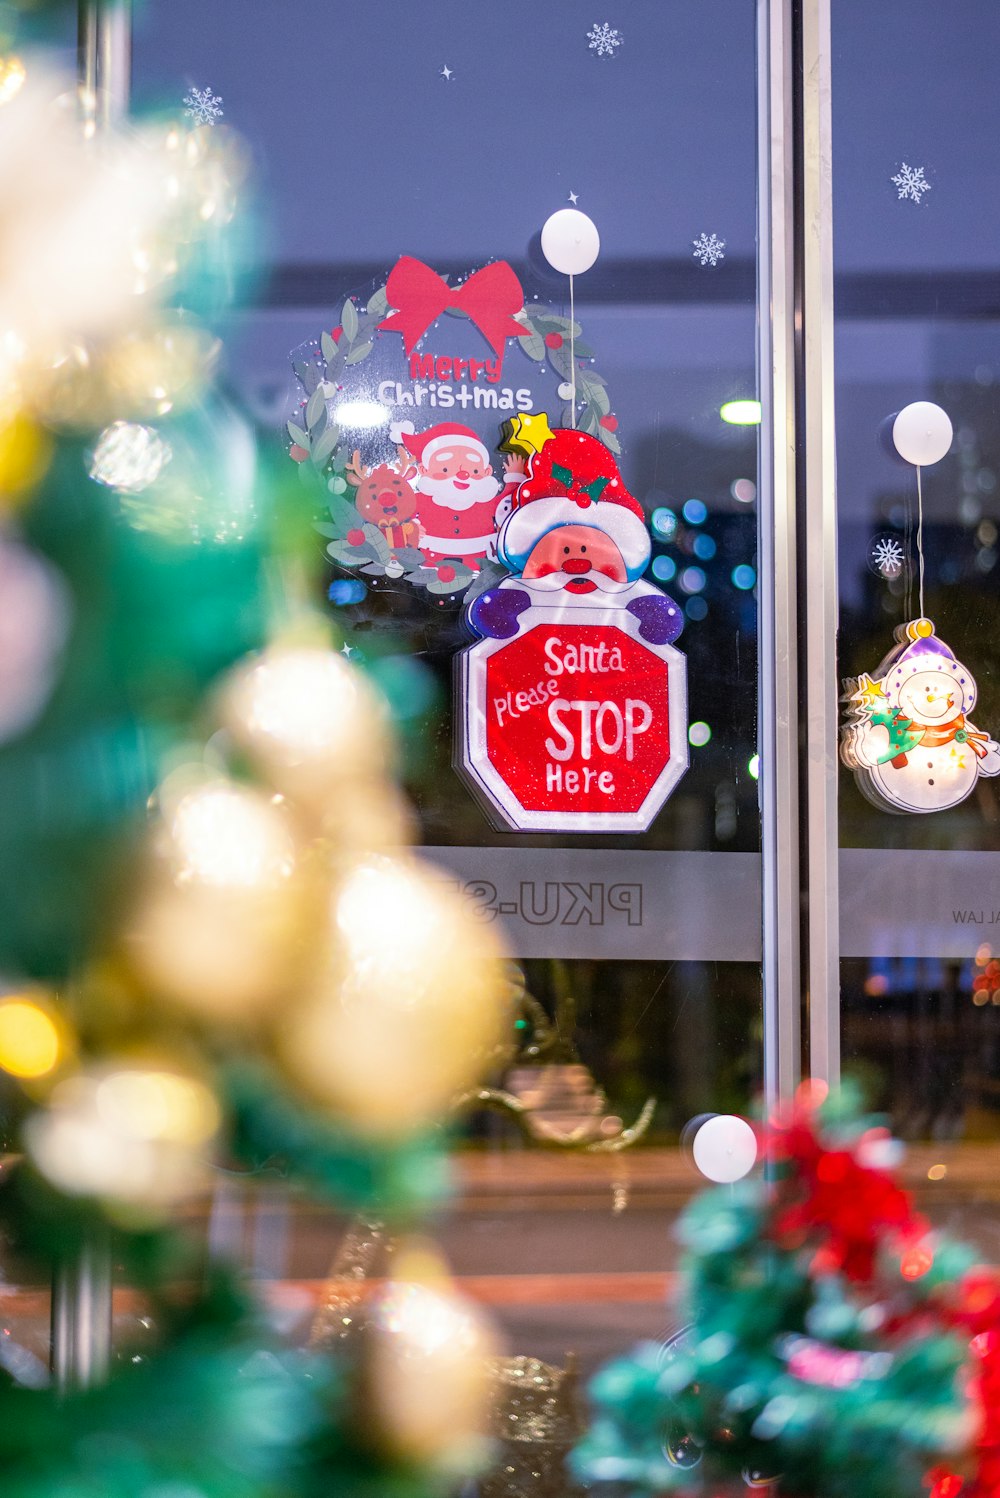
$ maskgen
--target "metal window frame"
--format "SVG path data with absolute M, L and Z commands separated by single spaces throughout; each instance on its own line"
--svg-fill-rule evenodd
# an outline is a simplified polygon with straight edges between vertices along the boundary
M 759 326 L 758 369 L 761 406 L 759 530 L 760 782 L 762 795 L 764 1055 L 765 1093 L 770 1105 L 788 1098 L 802 1076 L 804 1028 L 810 1075 L 834 1084 L 838 1079 L 840 1054 L 837 725 L 838 721 L 836 490 L 834 411 L 830 0 L 758 0 Z

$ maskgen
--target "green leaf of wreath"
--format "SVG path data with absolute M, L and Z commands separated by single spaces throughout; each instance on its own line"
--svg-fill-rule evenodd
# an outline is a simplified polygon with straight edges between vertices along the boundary
M 342 496 L 336 495 L 330 495 L 329 507 L 331 518 L 334 524 L 340 528 L 340 534 L 344 535 L 352 529 L 363 529 L 363 521 L 355 506 Z
M 311 435 L 316 436 L 320 435 L 327 425 L 327 414 L 325 397 L 322 389 L 319 385 L 309 398 L 306 409 L 306 423 Z
M 311 454 L 313 462 L 317 468 L 323 469 L 336 448 L 339 434 L 336 427 L 329 427 L 317 440 L 314 445 Z
M 293 442 L 309 451 L 310 446 L 310 440 L 308 434 L 300 427 L 290 420 L 286 424 L 288 433 Z
M 334 361 L 338 353 L 337 343 L 329 332 L 325 331 L 322 334 L 321 343 L 322 353 L 324 358 L 328 365 Z
M 366 310 L 371 317 L 380 319 L 384 317 L 388 310 L 388 300 L 386 290 L 384 286 L 376 291 L 368 301 Z
M 391 554 L 391 549 L 385 539 L 384 535 L 376 525 L 369 523 L 364 523 L 363 528 L 366 539 L 376 555 L 383 563 L 389 561 Z
M 358 315 L 352 299 L 348 298 L 344 305 L 342 315 L 342 325 L 345 335 L 350 343 L 353 343 L 357 336 L 358 330 Z
M 373 341 L 370 340 L 352 349 L 351 353 L 347 357 L 345 361 L 346 365 L 353 365 L 359 363 L 371 353 L 373 348 Z

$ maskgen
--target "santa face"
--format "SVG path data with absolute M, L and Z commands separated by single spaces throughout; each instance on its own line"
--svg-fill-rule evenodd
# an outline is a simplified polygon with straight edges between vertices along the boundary
M 485 449 L 457 439 L 455 443 L 448 446 L 435 448 L 421 466 L 416 487 L 441 507 L 455 511 L 461 511 L 494 498 L 500 491 L 500 486 L 494 475 Z
M 951 676 L 941 671 L 929 669 L 914 674 L 903 682 L 898 693 L 898 709 L 912 721 L 931 725 L 948 722 L 972 706 L 972 702 L 966 702 L 962 686 Z
M 557 527 L 543 535 L 531 552 L 522 572 L 522 581 L 534 591 L 563 591 L 571 595 L 615 594 L 630 586 L 625 563 L 621 552 L 610 536 L 592 526 L 572 524 Z

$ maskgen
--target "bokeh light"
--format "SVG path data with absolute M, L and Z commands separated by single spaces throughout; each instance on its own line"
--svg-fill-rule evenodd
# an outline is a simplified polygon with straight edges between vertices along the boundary
M 654 558 L 651 569 L 654 576 L 661 581 L 668 582 L 673 579 L 677 571 L 676 563 L 669 557 L 662 554 Z
M 703 721 L 695 721 L 689 726 L 688 735 L 689 743 L 695 747 L 703 747 L 711 740 L 712 731 L 709 725 Z
M 755 753 L 748 762 L 748 772 L 752 778 L 756 781 L 759 777 L 760 759 L 759 754 Z
M 753 480 L 746 478 L 738 478 L 731 484 L 730 489 L 731 496 L 740 503 L 747 504 L 753 503 L 757 495 L 757 486 Z
M 693 597 L 686 602 L 685 607 L 685 613 L 688 618 L 695 622 L 699 622 L 708 616 L 708 603 L 701 597 Z
M 684 592 L 691 594 L 700 592 L 705 587 L 707 579 L 704 571 L 698 567 L 691 566 L 684 568 L 679 577 L 679 585 Z
M 696 536 L 693 545 L 693 552 L 695 556 L 704 561 L 710 560 L 715 556 L 717 548 L 714 539 L 705 533 Z
M 92 456 L 89 471 L 90 477 L 103 485 L 128 493 L 139 493 L 155 482 L 165 465 L 172 458 L 172 449 L 153 427 L 117 420 L 100 434 Z
M 671 540 L 676 533 L 678 521 L 675 512 L 668 507 L 662 506 L 654 510 L 651 519 L 652 527 L 659 537 L 665 540 Z
M 761 405 L 759 401 L 746 399 L 728 401 L 720 409 L 720 416 L 724 422 L 734 425 L 758 425 L 761 421 Z
M 749 591 L 753 589 L 756 583 L 756 570 L 748 564 L 740 564 L 733 569 L 731 579 L 735 587 L 742 591 Z
M 62 1048 L 59 1029 L 51 1014 L 41 1005 L 29 997 L 18 995 L 0 1000 L 0 1068 L 19 1079 L 34 1080 L 50 1074 L 59 1063 Z
M 698 525 L 704 523 L 708 513 L 706 505 L 699 499 L 693 498 L 685 502 L 682 512 L 684 518 L 690 525 Z

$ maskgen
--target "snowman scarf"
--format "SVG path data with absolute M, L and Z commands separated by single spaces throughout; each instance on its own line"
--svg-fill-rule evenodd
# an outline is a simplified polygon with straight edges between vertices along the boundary
M 978 758 L 983 759 L 987 754 L 988 735 L 967 727 L 964 714 L 960 714 L 945 724 L 918 729 L 912 721 L 897 713 L 893 721 L 893 727 L 898 731 L 902 731 L 913 742 L 908 745 L 909 750 L 918 747 L 937 748 L 952 742 L 969 745 Z M 894 768 L 904 768 L 908 762 L 907 751 L 886 755 Z

